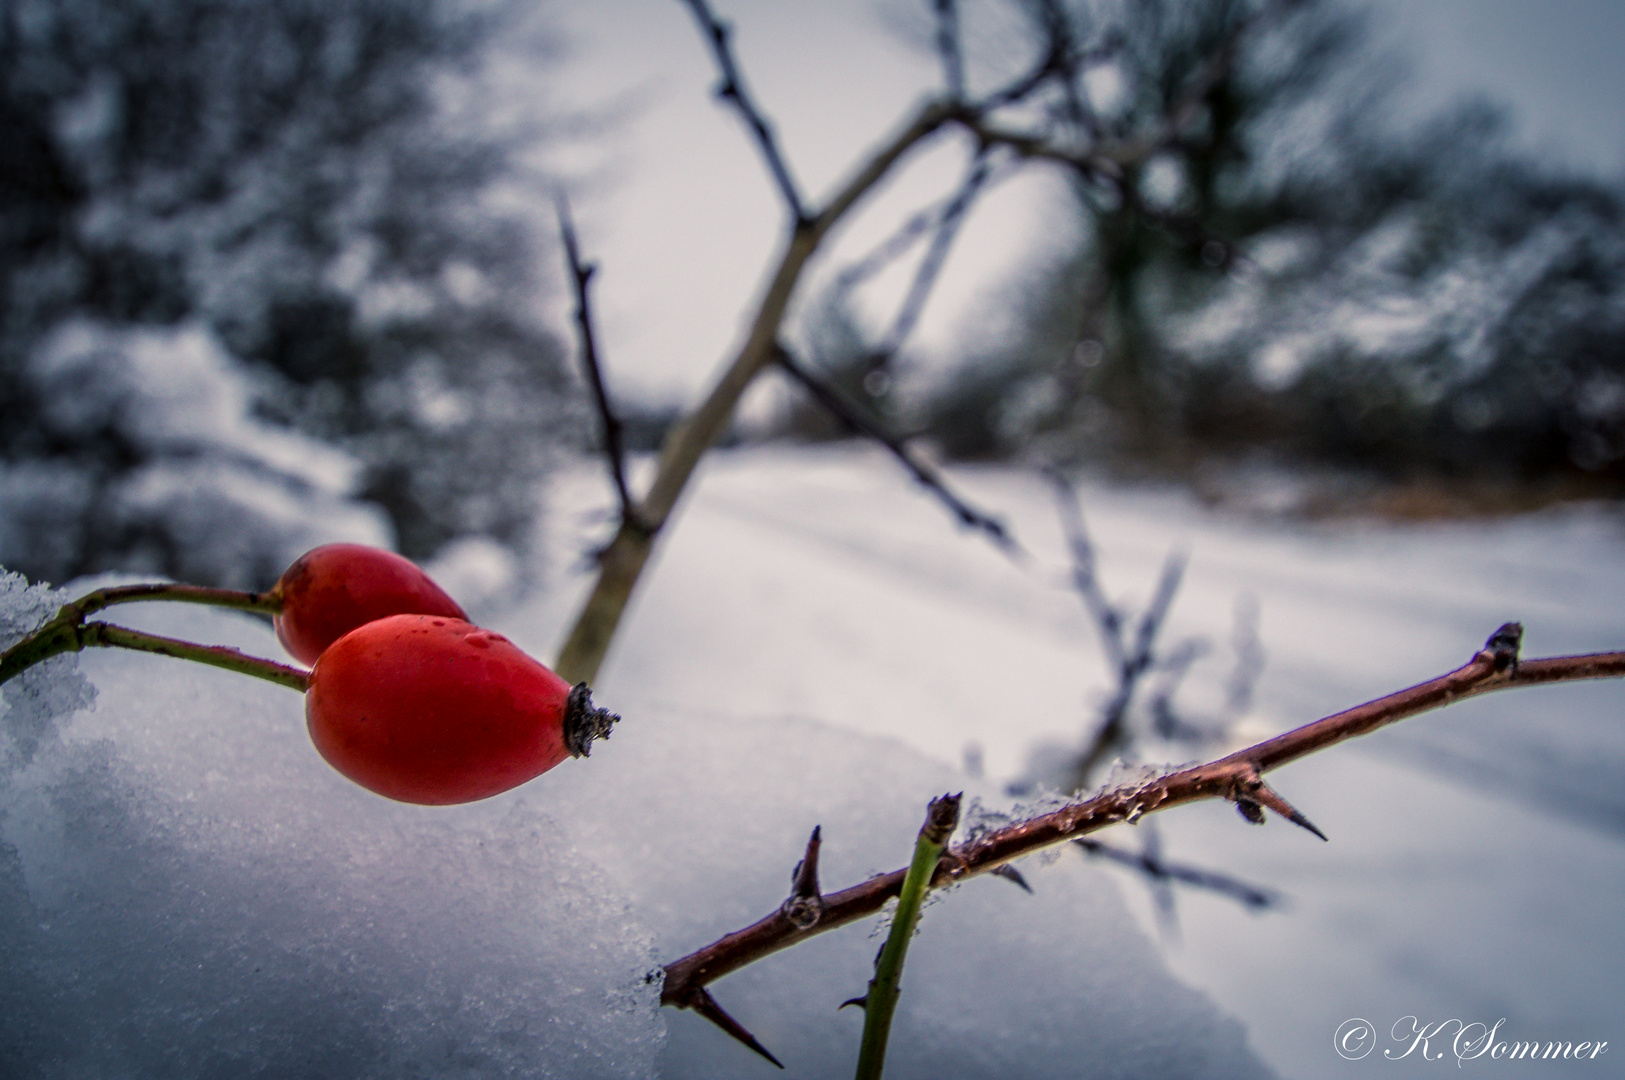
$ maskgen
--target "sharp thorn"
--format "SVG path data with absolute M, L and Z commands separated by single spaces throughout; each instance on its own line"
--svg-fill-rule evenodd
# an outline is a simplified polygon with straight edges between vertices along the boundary
M 993 869 L 990 873 L 1013 883 L 1029 894 L 1033 894 L 1033 890 L 1024 877 L 1015 867 L 1009 864 L 1003 864 Z
M 1325 835 L 1303 815 L 1279 795 L 1259 780 L 1257 789 L 1250 793 L 1255 804 L 1261 804 L 1288 820 L 1312 833 L 1324 841 L 1329 841 Z
M 782 1070 L 786 1067 L 775 1057 L 747 1030 L 720 1007 L 706 988 L 698 987 L 690 995 L 687 1006 L 714 1023 L 731 1036 L 756 1052 Z
M 792 874 L 792 892 L 781 907 L 783 914 L 797 929 L 804 930 L 809 929 L 821 920 L 825 908 L 818 881 L 818 858 L 821 841 L 821 826 L 815 826 L 807 844 L 803 859 L 797 864 Z
M 859 997 L 852 998 L 843 1002 L 838 1006 L 837 1011 L 853 1005 L 866 1009 L 867 1005 L 867 995 Z

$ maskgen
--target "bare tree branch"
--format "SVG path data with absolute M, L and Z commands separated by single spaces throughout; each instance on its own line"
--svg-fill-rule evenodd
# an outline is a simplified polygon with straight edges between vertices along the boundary
M 991 164 L 986 153 L 979 151 L 974 158 L 955 196 L 946 204 L 937 220 L 931 243 L 917 267 L 908 292 L 898 310 L 892 326 L 877 350 L 879 356 L 889 360 L 901 347 L 915 327 L 943 266 L 960 224 L 988 178 Z
M 1014 559 L 1024 558 L 1026 553 L 1001 520 L 970 505 L 953 492 L 939 474 L 918 460 L 903 441 L 893 436 L 850 404 L 836 391 L 819 380 L 781 346 L 775 355 L 780 367 L 805 389 L 824 407 L 853 430 L 881 444 L 911 473 L 917 482 L 929 491 L 966 527 L 977 530 L 990 539 L 1001 552 Z
M 794 229 L 751 324 L 745 343 L 703 402 L 667 436 L 650 490 L 637 507 L 641 528 L 624 524 L 601 554 L 599 576 L 557 658 L 554 669 L 570 682 L 592 682 L 653 547 L 653 534 L 665 523 L 700 459 L 726 427 L 740 396 L 759 372 L 774 360 L 779 330 L 803 269 L 827 233 L 904 155 L 943 126 L 953 111 L 938 101 L 925 104 L 896 135 L 869 158 L 806 227 Z
M 936 32 L 936 45 L 942 64 L 946 89 L 949 97 L 957 101 L 963 99 L 965 90 L 964 67 L 960 44 L 960 36 L 956 0 L 933 0 L 937 19 Z
M 1264 784 L 1262 774 L 1310 754 L 1371 732 L 1396 721 L 1486 693 L 1561 682 L 1625 676 L 1625 651 L 1524 661 L 1514 670 L 1501 648 L 1486 647 L 1455 671 L 1322 719 L 1211 762 L 1102 793 L 1029 820 L 1004 827 L 949 850 L 942 857 L 932 884 L 938 887 L 989 872 L 1024 855 L 1092 833 L 1113 824 L 1199 800 L 1221 798 L 1235 802 L 1251 820 L 1262 820 L 1264 806 L 1304 825 L 1306 821 Z M 875 912 L 898 891 L 905 872 L 899 869 L 825 896 L 825 915 L 810 929 L 797 928 L 779 911 L 666 966 L 662 1004 L 684 1007 L 694 990 L 809 936 L 841 926 Z
M 1156 665 L 1155 645 L 1181 581 L 1187 555 L 1176 549 L 1167 556 L 1153 597 L 1136 622 L 1132 645 L 1126 639 L 1125 614 L 1108 601 L 1098 579 L 1096 555 L 1084 523 L 1081 507 L 1071 483 L 1056 469 L 1045 470 L 1055 490 L 1061 522 L 1072 561 L 1072 580 L 1093 622 L 1117 685 L 1101 710 L 1101 723 L 1074 769 L 1078 785 L 1086 784 L 1091 774 L 1130 740 L 1127 724 L 1128 710 L 1144 676 Z
M 561 234 L 577 302 L 575 314 L 580 340 L 583 363 L 600 417 L 605 452 L 619 500 L 622 522 L 635 527 L 641 524 L 626 480 L 623 427 L 609 401 L 596 346 L 589 297 L 589 283 L 596 270 L 595 265 L 582 262 L 566 196 L 560 191 L 556 202 Z
M 748 94 L 732 53 L 729 26 L 714 16 L 705 0 L 685 0 L 710 44 L 721 75 L 717 95 L 734 106 L 751 129 L 797 228 L 810 224 L 810 219 L 769 123 Z
M 655 534 L 664 524 L 699 460 L 724 430 L 742 393 L 764 367 L 773 362 L 780 331 L 792 295 L 806 265 L 829 231 L 911 150 L 951 121 L 962 125 L 987 144 L 1001 143 L 1024 155 L 1066 162 L 1086 176 L 1123 177 L 1123 155 L 1079 154 L 1051 145 L 1042 138 L 1004 130 L 986 118 L 991 109 L 1021 100 L 1060 71 L 1077 70 L 1075 61 L 1053 43 L 1038 67 L 1018 84 L 974 107 L 951 98 L 924 103 L 895 136 L 867 158 L 816 214 L 804 206 L 765 121 L 744 92 L 725 29 L 703 0 L 686 0 L 710 43 L 722 76 L 722 93 L 749 122 L 796 221 L 741 348 L 703 402 L 667 436 L 652 484 L 637 508 L 637 526 L 627 521 L 600 554 L 599 575 L 554 663 L 560 675 L 573 682 L 593 681 L 650 555 Z M 1208 93 L 1211 76 L 1193 82 L 1192 92 Z M 1174 138 L 1184 121 L 1164 125 Z M 1134 151 L 1148 155 L 1158 147 L 1150 146 Z

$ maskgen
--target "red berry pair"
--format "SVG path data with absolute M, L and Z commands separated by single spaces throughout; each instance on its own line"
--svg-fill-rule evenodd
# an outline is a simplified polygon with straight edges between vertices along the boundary
M 436 805 L 474 801 L 517 787 L 571 756 L 584 756 L 593 738 L 606 737 L 615 716 L 592 706 L 586 684 L 573 687 L 501 636 L 468 623 L 463 610 L 414 564 L 392 553 L 359 545 L 338 544 L 317 548 L 294 563 L 271 591 L 282 607 L 275 619 L 276 634 L 294 657 L 313 665 L 306 697 L 307 726 L 316 749 L 340 773 L 373 792 L 405 802 Z

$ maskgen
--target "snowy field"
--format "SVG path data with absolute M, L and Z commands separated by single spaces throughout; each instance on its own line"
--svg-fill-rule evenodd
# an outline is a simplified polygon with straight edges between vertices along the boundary
M 953 524 L 880 454 L 775 449 L 713 455 L 665 541 L 597 685 L 596 698 L 627 717 L 610 742 L 509 795 L 453 811 L 397 806 L 352 788 L 310 751 L 297 697 L 281 689 L 144 655 L 91 654 L 7 684 L 0 825 L 0 1056 L 6 1076 L 776 1076 L 776 1071 L 691 1014 L 656 1010 L 649 971 L 776 907 L 811 826 L 823 825 L 823 885 L 831 890 L 905 863 L 928 797 L 959 788 L 997 809 L 1040 745 L 1080 746 L 1106 680 L 1092 630 L 1068 586 L 1052 495 L 1039 479 L 997 468 L 953 474 L 974 502 L 1005 517 L 1031 556 L 1019 566 Z M 1222 804 L 1155 815 L 1164 855 L 1282 891 L 1285 905 L 1257 916 L 1213 895 L 1178 892 L 1176 934 L 1160 924 L 1141 880 L 1068 851 L 1022 864 L 1035 896 L 994 878 L 969 882 L 929 907 L 907 969 L 888 1076 L 1168 1077 L 1380 1075 L 1409 1067 L 1387 1034 L 1401 1017 L 1495 1025 L 1505 1040 L 1609 1041 L 1608 1055 L 1585 1063 L 1465 1061 L 1464 1074 L 1618 1076 L 1625 1043 L 1620 896 L 1625 893 L 1625 687 L 1611 683 L 1494 695 L 1422 717 L 1279 771 L 1274 784 L 1332 839 L 1328 845 L 1280 821 L 1253 829 Z M 1192 553 L 1167 633 L 1213 641 L 1178 700 L 1192 716 L 1219 711 L 1237 598 L 1257 602 L 1267 665 L 1240 731 L 1249 741 L 1457 667 L 1506 619 L 1525 623 L 1525 656 L 1625 647 L 1625 526 L 1617 512 L 1584 506 L 1503 522 L 1415 526 L 1347 522 L 1292 528 L 1204 510 L 1181 493 L 1085 486 L 1081 493 L 1110 595 L 1143 602 L 1170 545 Z M 862 1018 L 834 1006 L 862 991 L 878 941 L 866 923 L 830 934 L 718 982 L 713 992 L 800 1077 L 849 1075 Z M 552 655 L 586 583 L 581 554 L 607 535 L 605 488 L 591 463 L 556 484 L 543 589 L 532 603 L 482 616 L 539 657 Z M 120 609 L 131 624 L 278 656 L 268 629 L 227 613 Z M 60 602 L 12 583 L 0 600 L 2 634 Z M 1370 1056 L 1350 1063 L 1333 1053 L 1333 1032 L 1358 1016 L 1382 1036 Z M 473 603 L 477 567 L 446 567 L 445 583 Z M 1145 825 L 1099 835 L 1137 850 Z

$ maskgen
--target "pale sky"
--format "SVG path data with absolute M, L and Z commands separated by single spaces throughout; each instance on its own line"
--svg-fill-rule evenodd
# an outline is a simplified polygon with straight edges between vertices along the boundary
M 776 191 L 738 117 L 712 97 L 716 71 L 687 6 L 678 0 L 597 0 L 555 9 L 572 50 L 554 82 L 572 106 L 622 108 L 612 132 L 574 156 L 576 214 L 583 247 L 601 267 L 594 283 L 601 348 L 614 393 L 675 402 L 692 400 L 729 356 L 783 236 L 784 222 Z M 1419 111 L 1480 91 L 1508 106 L 1520 142 L 1584 171 L 1625 179 L 1625 1 L 1610 0 L 1371 0 L 1381 29 L 1411 58 L 1416 80 L 1410 94 Z M 895 25 L 908 0 L 713 0 L 713 9 L 735 26 L 735 45 L 748 85 L 774 123 L 804 194 L 815 203 L 937 83 L 933 59 L 906 43 Z M 987 197 L 965 228 L 914 344 L 927 356 L 951 354 L 967 341 L 998 333 L 1000 292 L 1073 238 L 1060 182 L 1037 168 Z M 922 154 L 843 231 L 837 252 L 860 253 L 915 207 L 953 188 L 964 151 L 949 138 Z M 565 327 L 567 298 L 559 298 L 559 326 Z

